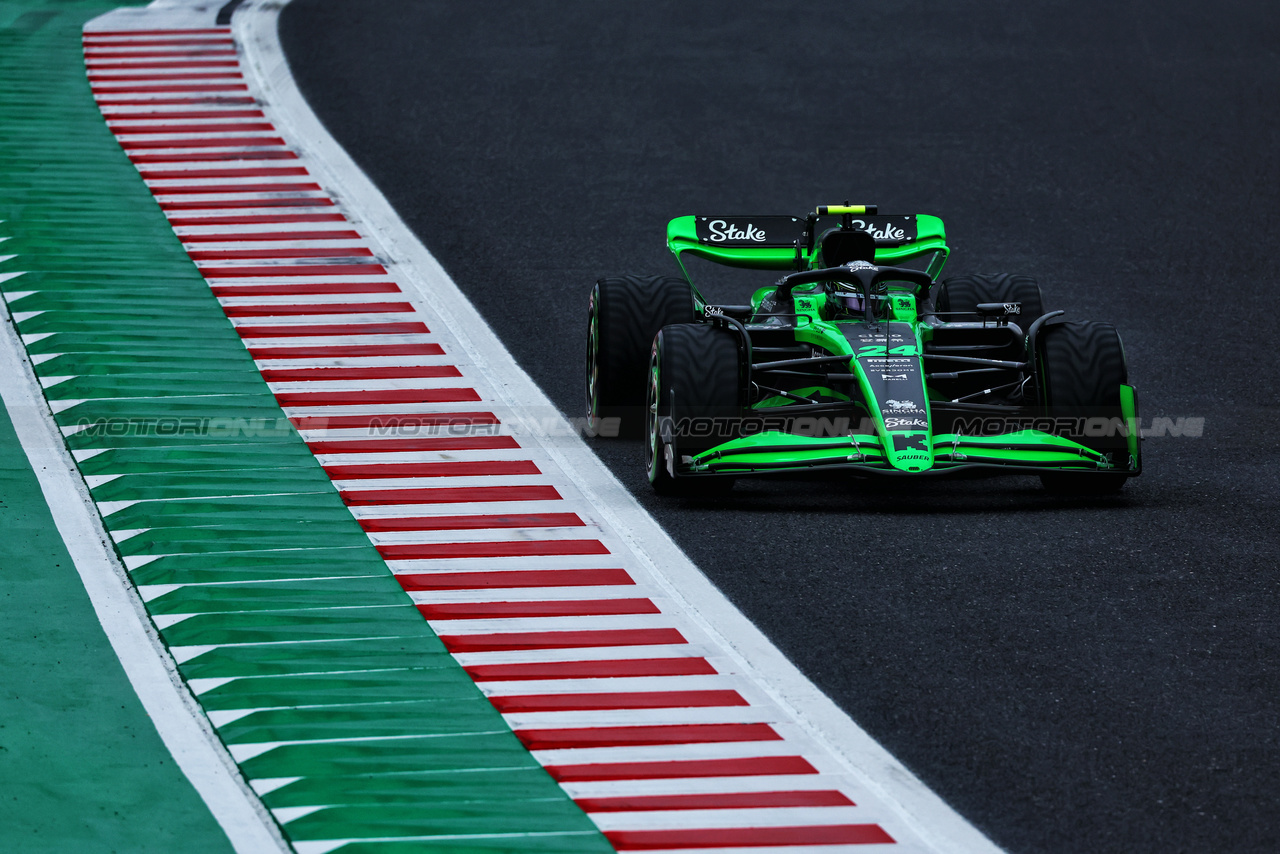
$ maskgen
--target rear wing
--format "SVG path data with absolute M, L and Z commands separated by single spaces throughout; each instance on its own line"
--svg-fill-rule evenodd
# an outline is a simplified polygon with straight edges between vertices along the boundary
M 823 206 L 806 217 L 770 215 L 743 216 L 683 216 L 671 220 L 668 226 L 667 243 L 688 278 L 682 255 L 687 254 L 727 266 L 773 270 L 804 270 L 814 268 L 818 260 L 817 241 L 827 230 L 840 227 L 866 230 L 876 239 L 876 263 L 910 267 L 927 271 L 936 278 L 949 254 L 942 220 L 928 215 L 880 215 L 874 206 Z

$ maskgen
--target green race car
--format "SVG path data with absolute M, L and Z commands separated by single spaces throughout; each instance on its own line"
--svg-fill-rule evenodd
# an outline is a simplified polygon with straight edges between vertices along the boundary
M 589 422 L 599 434 L 644 435 L 649 481 L 660 494 L 700 491 L 726 486 L 739 476 L 826 473 L 914 477 L 994 473 L 1037 473 L 1049 490 L 1076 493 L 1114 492 L 1142 470 L 1137 405 L 1119 335 L 1110 323 L 1065 321 L 1062 311 L 1046 312 L 1035 280 L 1018 275 L 962 276 L 936 281 L 949 254 L 942 221 L 929 215 L 881 215 L 873 205 L 821 206 L 807 216 L 683 216 L 669 222 L 667 240 L 684 276 L 617 276 L 598 280 L 590 296 L 586 390 Z M 689 256 L 735 267 L 785 272 L 743 305 L 715 305 L 705 300 L 688 275 Z

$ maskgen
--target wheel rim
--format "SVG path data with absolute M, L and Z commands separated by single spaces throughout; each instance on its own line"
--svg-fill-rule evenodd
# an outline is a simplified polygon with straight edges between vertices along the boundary
M 598 316 L 595 310 L 595 300 L 593 296 L 589 312 L 589 323 L 587 343 L 587 361 L 586 392 L 587 416 L 592 426 L 596 425 L 599 419 L 598 380 L 599 368 L 598 364 L 599 350 L 599 325 Z
M 650 361 L 645 416 L 646 421 L 645 426 L 648 439 L 646 443 L 646 464 L 650 481 L 655 481 L 659 475 L 658 461 L 660 456 L 659 415 L 659 406 L 661 383 L 659 361 L 659 343 L 655 342 Z

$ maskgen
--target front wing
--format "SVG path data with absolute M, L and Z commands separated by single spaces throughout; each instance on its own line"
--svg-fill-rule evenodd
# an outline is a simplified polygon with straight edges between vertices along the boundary
M 917 477 L 980 470 L 1033 473 L 1054 471 L 1123 473 L 1130 476 L 1140 474 L 1139 459 L 1134 455 L 1118 466 L 1103 454 L 1074 441 L 1037 430 L 1023 430 L 992 436 L 974 436 L 944 433 L 932 435 L 932 466 L 921 472 L 906 472 L 889 465 L 880 435 L 858 434 L 832 437 L 808 437 L 780 432 L 765 432 L 733 439 L 695 456 L 682 456 L 674 471 L 675 476 L 792 474 L 836 470 L 852 470 L 860 473 Z

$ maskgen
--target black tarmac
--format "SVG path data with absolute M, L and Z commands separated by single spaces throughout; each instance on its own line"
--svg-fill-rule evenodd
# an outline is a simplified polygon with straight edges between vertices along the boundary
M 1145 473 L 1114 499 L 1066 500 L 1048 496 L 1033 477 L 957 482 L 743 482 L 717 502 L 658 499 L 648 492 L 638 442 L 592 440 L 598 454 L 717 585 L 826 693 L 962 814 L 1010 852 L 1272 852 L 1280 850 L 1280 456 L 1276 322 L 1280 300 L 1280 10 L 1271 2 L 1041 3 L 452 2 L 297 0 L 282 15 L 282 36 L 295 77 L 317 113 L 473 301 L 520 362 L 563 412 L 580 416 L 587 293 L 597 277 L 676 270 L 663 242 L 668 218 L 691 213 L 801 214 L 816 204 L 870 201 L 888 213 L 931 213 L 944 218 L 953 254 L 948 273 L 1009 272 L 1037 276 L 1050 307 L 1119 326 L 1148 428 L 1153 418 L 1204 419 L 1202 436 L 1155 436 L 1144 442 Z M 706 278 L 708 297 L 735 303 L 773 274 L 740 272 Z

